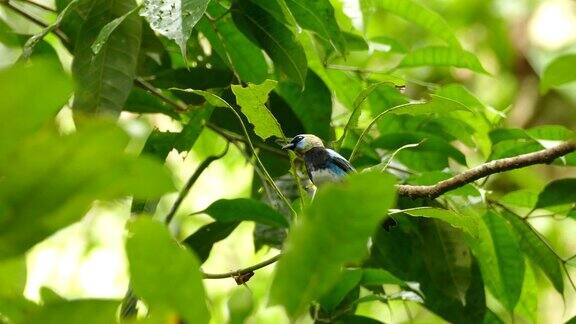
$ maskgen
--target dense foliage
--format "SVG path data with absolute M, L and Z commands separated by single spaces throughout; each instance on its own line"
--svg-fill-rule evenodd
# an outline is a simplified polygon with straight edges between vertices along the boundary
M 576 55 L 558 50 L 551 52 L 526 47 L 526 27 L 512 26 L 516 18 L 508 16 L 500 1 L 328 0 L 56 0 L 47 6 L 26 0 L 2 1 L 0 20 L 0 94 L 0 316 L 2 322 L 111 323 L 118 317 L 166 322 L 208 323 L 225 320 L 239 324 L 253 317 L 254 309 L 282 305 L 287 319 L 311 318 L 319 322 L 376 323 L 377 319 L 465 323 L 532 322 L 567 319 L 574 314 L 576 187 L 574 151 L 556 159 L 533 162 L 550 164 L 494 174 L 438 195 L 411 197 L 396 192 L 396 184 L 432 185 L 486 162 L 555 147 L 574 140 L 576 105 L 572 82 L 576 80 Z M 48 288 L 41 290 L 41 304 L 24 299 L 26 252 L 58 231 L 81 220 L 97 201 L 115 201 L 130 196 L 131 219 L 127 221 L 125 249 L 130 272 L 130 288 L 119 313 L 121 299 L 65 299 Z M 254 281 L 268 280 L 266 293 L 237 291 L 228 299 L 228 315 L 224 317 L 213 308 L 203 281 L 215 276 L 200 270 L 216 243 L 227 239 L 242 222 L 254 222 L 253 240 L 256 250 L 280 249 L 283 255 L 260 266 L 220 276 L 250 286 Z M 250 197 L 217 200 L 190 216 L 178 210 L 204 169 L 233 150 L 241 153 L 254 172 Z M 286 139 L 300 133 L 314 133 L 349 160 L 359 170 L 343 183 L 323 186 L 311 201 L 306 174 L 300 159 L 279 149 Z M 164 164 L 171 153 L 193 151 L 206 158 L 184 184 L 173 184 L 173 171 Z M 138 117 L 154 127 L 140 144 L 121 120 Z M 214 220 L 188 233 L 177 224 L 200 213 Z M 565 303 L 544 306 L 537 300 L 561 296 Z M 168 212 L 158 206 L 160 199 L 174 192 Z M 259 270 L 275 265 L 273 278 L 259 277 Z M 168 120 L 177 130 L 159 130 L 157 120 Z M 227 145 L 197 144 L 202 135 Z M 530 12 L 539 4 L 526 0 L 522 7 Z M 386 218 L 393 218 L 398 225 L 389 228 Z M 238 185 L 233 178 L 225 186 Z M 147 307 L 135 307 L 138 299 Z

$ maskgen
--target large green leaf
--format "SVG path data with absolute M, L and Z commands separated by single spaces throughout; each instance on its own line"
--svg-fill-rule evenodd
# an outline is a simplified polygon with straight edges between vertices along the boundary
M 26 261 L 24 256 L 19 256 L 11 259 L 0 260 L 0 298 L 17 298 L 23 296 L 24 291 L 26 284 L 27 271 L 26 270 Z M 0 313 L 2 313 L 2 309 L 0 309 Z
M 137 6 L 131 10 L 119 17 L 106 24 L 101 30 L 91 47 L 94 54 L 97 55 L 108 40 L 110 36 L 124 21 L 127 18 L 141 8 Z
M 392 13 L 424 28 L 432 34 L 438 37 L 454 48 L 459 48 L 460 46 L 459 42 L 448 24 L 441 15 L 427 8 L 412 0 L 372 0 L 373 3 Z
M 128 15 L 123 21 L 111 34 L 107 40 L 102 46 L 98 54 L 94 54 L 91 47 L 96 40 L 101 30 L 108 22 L 125 14 L 137 6 L 133 0 L 122 1 L 106 0 L 95 0 L 78 34 L 77 45 L 74 51 L 74 60 L 72 66 L 73 75 L 76 81 L 76 88 L 73 106 L 75 110 L 96 114 L 118 114 L 129 96 L 136 70 L 141 39 L 142 25 L 141 19 L 136 15 Z
M 275 210 L 262 202 L 253 199 L 241 198 L 235 199 L 221 199 L 214 202 L 204 210 L 202 212 L 207 214 L 216 220 L 222 222 L 231 222 L 247 220 L 278 227 L 288 227 L 288 222 L 286 218 Z
M 76 323 L 95 324 L 108 323 L 112 323 L 116 321 L 116 312 L 120 303 L 114 300 L 80 299 L 69 301 L 62 301 L 48 304 L 39 309 L 28 316 L 25 321 L 26 323 L 43 324 Z
M 573 68 L 576 64 L 576 54 L 566 54 L 568 55 L 561 56 L 557 58 L 547 65 L 542 74 L 540 82 L 540 88 L 543 92 L 547 92 L 551 88 L 560 86 L 571 82 L 576 81 L 576 70 Z
M 0 232 L 0 259 L 21 253 L 60 229 L 80 219 L 89 209 L 95 199 L 112 199 L 131 195 L 137 198 L 155 198 L 174 189 L 170 174 L 159 162 L 126 155 L 124 151 L 128 142 L 128 136 L 116 126 L 110 123 L 98 122 L 86 122 L 79 132 L 64 136 L 58 136 L 54 130 L 45 130 L 32 135 L 11 155 L 11 159 L 0 164 L 2 175 L 0 190 L 1 219 L 2 225 Z
M 492 212 L 487 212 L 482 218 L 479 228 L 479 237 L 473 244 L 473 250 L 479 261 L 485 282 L 494 295 L 509 311 L 513 311 L 520 297 L 524 278 L 524 258 L 522 254 L 518 253 L 520 246 L 514 233 L 507 222 L 500 216 Z
M 205 293 L 199 268 L 199 262 L 193 254 L 180 246 L 171 236 L 167 228 L 160 222 L 147 218 L 140 218 L 128 224 L 129 235 L 126 244 L 126 248 L 132 287 L 136 295 L 143 299 L 151 310 L 160 309 L 167 309 L 178 314 L 186 321 L 192 323 L 208 323 L 210 318 L 205 299 Z
M 353 269 L 351 270 L 344 270 L 342 273 L 338 283 L 327 293 L 323 295 L 320 299 L 320 303 L 323 309 L 330 312 L 334 311 L 338 305 L 342 302 L 348 293 L 355 287 L 359 284 L 363 276 L 363 272 L 362 269 Z
M 239 222 L 224 222 L 216 221 L 203 226 L 195 232 L 187 237 L 182 243 L 195 252 L 201 263 L 204 263 L 208 258 L 212 248 L 215 243 L 224 239 L 230 235 L 239 224 Z
M 154 31 L 175 41 L 179 46 L 184 57 L 186 56 L 186 45 L 194 27 L 204 14 L 210 0 L 143 0 L 144 7 L 141 14 L 149 23 L 151 27 Z
M 488 74 L 476 56 L 472 53 L 461 49 L 448 47 L 438 47 L 433 46 L 416 49 L 410 52 L 404 57 L 398 66 L 398 68 L 405 68 L 429 66 L 440 66 L 465 68 L 479 73 Z
M 554 181 L 548 184 L 538 196 L 538 201 L 535 208 L 543 208 L 567 204 L 576 204 L 576 178 L 568 178 Z
M 305 212 L 300 223 L 290 233 L 283 258 L 278 263 L 270 294 L 271 304 L 282 304 L 292 317 L 301 314 L 309 303 L 328 291 L 337 281 L 341 272 L 341 268 L 346 262 L 359 260 L 366 255 L 366 245 L 367 241 L 394 202 L 393 179 L 387 175 L 379 173 L 363 173 L 350 176 L 345 183 L 327 185 L 319 190 L 313 202 Z
M 306 88 L 302 89 L 293 83 L 281 82 L 276 90 L 279 94 L 290 106 L 302 123 L 306 132 L 314 134 L 326 140 L 331 139 L 331 127 L 332 103 L 331 92 L 320 78 L 313 71 L 308 71 L 306 81 Z
M 0 118 L 3 122 L 0 128 L 0 160 L 4 159 L 12 148 L 17 147 L 23 138 L 38 129 L 59 111 L 70 96 L 72 89 L 71 81 L 56 63 L 49 61 L 35 61 L 30 65 L 19 65 L 0 71 Z M 33 88 L 33 95 L 30 94 Z
M 545 241 L 545 239 L 538 234 L 531 225 L 517 216 L 507 211 L 503 211 L 502 214 L 512 226 L 517 234 L 520 238 L 520 246 L 521 248 L 533 262 L 533 263 L 541 268 L 558 292 L 562 294 L 564 285 L 559 261 L 555 253 Z
M 331 46 L 341 54 L 344 54 L 346 50 L 346 44 L 343 36 L 336 21 L 333 8 L 329 0 L 318 0 L 314 1 L 304 0 L 285 0 L 288 7 L 293 14 L 296 20 L 301 27 L 312 31 L 324 40 L 330 43 Z
M 247 0 L 235 1 L 232 8 L 232 13 L 234 21 L 240 30 L 253 42 L 264 49 L 273 61 L 276 67 L 291 80 L 303 87 L 305 83 L 307 70 L 307 63 L 306 56 L 302 47 L 296 40 L 294 34 L 285 26 L 263 9 Z
M 268 100 L 268 95 L 276 86 L 277 82 L 273 80 L 267 80 L 260 84 L 253 84 L 249 83 L 246 88 L 239 85 L 232 85 L 232 90 L 236 98 L 237 103 L 241 108 L 242 113 L 246 116 L 254 128 L 255 133 L 264 140 L 272 136 L 275 136 L 279 138 L 285 138 L 281 127 L 276 119 L 265 105 Z
M 238 29 L 229 16 L 226 16 L 214 22 L 210 21 L 206 17 L 200 20 L 197 27 L 208 40 L 215 51 L 230 68 L 237 73 L 241 80 L 248 82 L 259 83 L 264 81 L 268 74 L 268 66 L 261 49 L 255 45 Z M 209 6 L 207 11 L 210 15 L 215 16 L 225 15 L 227 10 L 213 1 Z

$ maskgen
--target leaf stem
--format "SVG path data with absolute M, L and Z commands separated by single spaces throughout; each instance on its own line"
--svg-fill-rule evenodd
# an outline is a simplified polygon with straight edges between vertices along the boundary
M 279 260 L 282 255 L 283 254 L 279 254 L 271 258 L 262 262 L 246 268 L 235 271 L 224 273 L 215 274 L 202 272 L 203 279 L 220 279 L 229 278 L 246 274 L 265 267 L 274 263 Z

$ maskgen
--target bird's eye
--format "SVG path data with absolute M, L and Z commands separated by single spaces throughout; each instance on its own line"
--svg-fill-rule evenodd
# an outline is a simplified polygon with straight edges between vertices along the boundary
M 302 141 L 304 137 L 302 136 L 296 136 L 293 140 L 292 142 L 295 143 L 297 143 L 301 141 L 301 139 Z

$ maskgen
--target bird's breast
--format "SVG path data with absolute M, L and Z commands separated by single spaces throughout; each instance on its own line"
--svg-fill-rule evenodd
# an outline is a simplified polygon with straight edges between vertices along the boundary
M 342 175 L 330 169 L 318 169 L 310 172 L 312 179 L 311 179 L 314 184 L 318 187 L 325 183 L 330 182 L 337 182 L 343 180 L 343 179 Z

